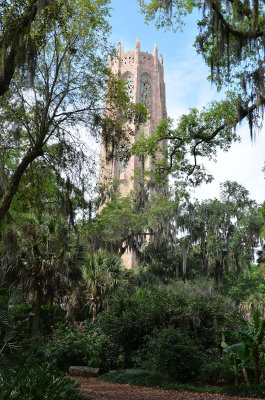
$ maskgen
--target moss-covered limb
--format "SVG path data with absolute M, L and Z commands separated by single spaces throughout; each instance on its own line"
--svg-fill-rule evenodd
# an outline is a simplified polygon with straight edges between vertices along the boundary
M 43 154 L 43 150 L 41 146 L 40 148 L 30 150 L 23 158 L 15 170 L 11 178 L 10 182 L 5 191 L 0 203 L 0 222 L 2 222 L 8 211 L 13 198 L 18 190 L 21 179 L 26 170 L 33 161 L 37 158 Z

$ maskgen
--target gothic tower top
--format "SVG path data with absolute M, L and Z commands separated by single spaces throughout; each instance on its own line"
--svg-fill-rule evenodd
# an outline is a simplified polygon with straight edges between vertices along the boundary
M 158 51 L 155 43 L 153 54 L 146 52 L 141 52 L 139 40 L 137 38 L 135 49 L 134 51 L 130 51 L 122 52 L 121 43 L 118 43 L 116 53 L 116 57 L 111 59 L 110 68 L 114 74 L 120 74 L 122 80 L 124 79 L 129 90 L 128 93 L 133 103 L 142 103 L 150 110 L 151 120 L 154 128 L 159 122 L 167 117 L 166 109 L 164 76 L 163 59 L 162 55 L 158 56 Z

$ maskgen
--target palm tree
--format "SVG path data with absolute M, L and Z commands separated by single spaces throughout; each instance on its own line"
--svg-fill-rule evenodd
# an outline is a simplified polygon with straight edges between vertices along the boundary
M 1 306 L 0 315 L 0 379 L 4 379 L 9 371 L 9 359 L 12 354 L 13 350 L 17 349 L 17 334 L 15 326 L 12 318 L 10 314 L 11 309 L 14 304 L 20 303 L 23 299 L 23 295 L 14 284 L 7 287 L 1 284 L 0 287 L 0 302 Z
M 68 274 L 73 262 L 73 255 L 74 251 L 71 247 L 71 240 L 66 222 L 61 218 L 46 214 L 31 213 L 24 216 L 24 220 L 22 224 L 13 226 L 12 231 L 10 229 L 8 235 L 12 243 L 13 251 L 12 257 L 8 257 L 8 250 L 1 261 L 1 271 L 7 280 L 20 282 L 23 290 L 34 303 L 34 314 L 32 326 L 32 333 L 33 337 L 37 333 L 39 325 L 41 305 L 45 303 L 52 304 L 55 296 L 62 298 L 66 293 L 70 286 Z
M 117 256 L 109 253 L 101 249 L 99 249 L 96 253 L 90 254 L 86 257 L 82 270 L 82 274 L 86 289 L 86 294 L 87 298 L 90 302 L 90 308 L 93 322 L 96 319 L 98 312 L 102 309 L 103 303 L 107 295 L 114 292 L 124 281 L 123 267 L 122 266 L 121 259 Z

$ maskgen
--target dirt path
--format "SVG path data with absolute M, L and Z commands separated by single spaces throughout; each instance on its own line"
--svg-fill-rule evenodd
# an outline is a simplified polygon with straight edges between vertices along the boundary
M 126 384 L 115 384 L 99 381 L 94 378 L 74 378 L 80 385 L 79 391 L 95 400 L 254 400 L 254 399 L 234 397 L 217 394 L 186 392 L 179 392 L 154 388 L 150 388 L 137 386 L 133 386 Z

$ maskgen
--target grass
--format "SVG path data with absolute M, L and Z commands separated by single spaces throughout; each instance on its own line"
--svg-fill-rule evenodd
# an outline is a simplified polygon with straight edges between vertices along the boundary
M 201 393 L 218 393 L 233 396 L 265 399 L 265 385 L 241 385 L 239 386 L 231 385 L 220 387 L 198 386 L 190 384 L 183 384 L 174 382 L 171 378 L 164 374 L 157 371 L 153 371 L 138 369 L 124 369 L 126 370 L 121 370 L 110 372 L 99 377 L 98 379 L 108 382 L 123 384 L 129 384 L 139 386 L 156 387 L 169 390 L 183 391 L 187 391 Z

